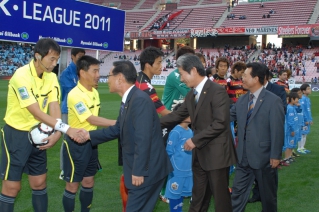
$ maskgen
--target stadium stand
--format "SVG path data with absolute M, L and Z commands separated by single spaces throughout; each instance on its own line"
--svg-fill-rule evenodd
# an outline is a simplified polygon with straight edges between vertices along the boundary
M 1 42 L 0 45 L 0 75 L 8 76 L 13 74 L 17 68 L 21 67 L 29 62 L 33 55 L 32 48 L 33 47 L 27 44 L 24 45 L 16 43 L 14 45 L 13 43 Z
M 227 6 L 206 6 L 208 7 L 201 8 L 197 8 L 191 9 L 189 13 L 185 18 L 178 26 L 178 28 L 189 28 L 190 26 L 190 22 L 192 28 L 208 27 L 213 27 L 214 25 L 218 20 L 227 8 Z M 213 13 L 211 12 L 214 11 Z
M 158 1 L 151 0 L 147 0 L 138 8 L 141 9 L 149 9 L 153 8 L 154 4 Z
M 313 12 L 314 11 L 308 8 L 314 8 L 317 1 L 315 0 L 307 0 L 303 1 L 297 0 L 287 0 L 283 1 L 279 1 L 263 2 L 264 6 L 262 9 L 260 6 L 260 2 L 256 3 L 242 3 L 238 5 L 230 12 L 237 16 L 233 19 L 226 20 L 222 23 L 221 27 L 233 27 L 238 26 L 245 27 L 254 26 L 291 25 L 296 25 L 307 24 L 310 17 Z M 275 14 L 270 14 L 270 18 L 262 18 L 263 14 L 268 14 L 271 9 L 275 10 Z M 238 17 L 242 15 L 246 15 L 246 19 L 243 20 Z
M 133 31 L 139 31 L 146 23 L 149 19 L 151 19 L 155 12 L 154 10 L 143 10 L 143 12 L 140 11 L 136 12 L 127 11 L 126 14 L 125 30 L 126 32 Z
M 219 4 L 223 3 L 223 0 L 203 0 L 201 4 L 201 5 L 214 4 Z
M 197 5 L 199 1 L 200 0 L 180 0 L 179 4 L 178 2 L 178 7 L 189 6 Z

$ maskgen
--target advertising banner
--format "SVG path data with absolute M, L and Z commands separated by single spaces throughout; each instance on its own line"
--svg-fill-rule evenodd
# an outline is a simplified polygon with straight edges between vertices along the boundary
M 166 30 L 148 31 L 134 32 L 130 32 L 130 39 L 151 39 L 149 38 L 156 39 L 170 39 L 181 38 L 190 37 L 190 29 L 178 29 L 176 30 Z
M 237 34 L 245 34 L 245 27 L 219 27 L 221 28 L 216 28 L 217 31 L 219 35 Z
M 282 37 L 285 36 L 304 35 L 310 36 L 317 37 L 319 36 L 319 24 L 309 24 L 305 25 L 297 25 L 279 26 L 278 29 L 278 36 Z
M 245 30 L 245 34 L 250 35 L 255 35 L 272 34 L 277 34 L 278 32 L 278 26 L 269 26 L 267 27 L 250 28 L 246 27 Z
M 115 9 L 80 1 L 70 0 L 30 0 L 26 1 L 18 0 L 2 0 L 0 3 L 0 40 L 4 40 L 31 43 L 36 43 L 41 37 L 49 37 L 58 42 L 61 46 L 65 46 L 113 51 L 123 51 L 125 15 L 125 11 Z
M 210 27 L 211 28 L 201 28 L 191 29 L 191 35 L 189 35 L 193 38 L 194 37 L 216 37 L 218 36 L 218 32 L 217 30 Z

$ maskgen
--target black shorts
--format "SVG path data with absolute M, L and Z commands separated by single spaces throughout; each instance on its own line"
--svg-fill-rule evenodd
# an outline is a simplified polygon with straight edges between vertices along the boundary
M 64 180 L 68 182 L 81 182 L 83 179 L 83 177 L 88 177 L 93 176 L 97 173 L 98 157 L 98 151 L 97 146 L 93 147 L 89 141 L 83 144 L 79 144 L 72 140 L 69 136 L 65 135 L 63 142 L 64 142 L 63 149 L 63 162 Z
M 6 124 L 1 131 L 1 166 L 0 164 L 1 178 L 2 180 L 17 181 L 21 181 L 22 175 L 23 172 L 29 175 L 34 176 L 45 174 L 47 171 L 47 158 L 46 151 L 40 150 L 32 145 L 29 140 L 27 131 L 21 131 L 14 128 Z

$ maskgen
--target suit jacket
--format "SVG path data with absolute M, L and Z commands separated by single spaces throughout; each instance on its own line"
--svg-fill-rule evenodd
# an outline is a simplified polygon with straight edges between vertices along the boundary
M 126 100 L 122 114 L 120 114 L 115 125 L 101 130 L 90 131 L 91 142 L 93 146 L 120 137 L 123 156 L 123 167 L 125 186 L 129 189 L 138 188 L 132 184 L 132 175 L 139 176 L 144 176 L 144 182 L 139 188 L 151 185 L 166 177 L 173 169 L 162 140 L 162 133 L 158 116 L 154 104 L 147 94 L 134 86 L 129 93 Z
M 266 87 L 266 91 L 267 90 L 273 93 L 279 97 L 281 98 L 284 109 L 285 114 L 286 113 L 287 105 L 286 92 L 283 86 L 282 86 L 268 82 L 268 83 Z
M 250 92 L 241 96 L 231 109 L 231 121 L 237 120 L 238 129 L 237 133 L 238 137 L 238 145 L 236 149 L 239 163 L 241 163 L 243 156 L 245 130 L 246 132 L 246 154 L 250 167 L 254 169 L 259 169 L 264 167 L 270 163 L 270 159 L 281 159 L 282 150 L 284 139 L 284 126 L 285 116 L 281 100 L 279 97 L 263 88 L 257 100 L 250 118 L 250 120 L 247 126 L 246 125 L 249 97 Z
M 190 115 L 191 121 L 191 126 L 195 137 L 191 138 L 196 147 L 193 150 L 193 160 L 196 155 L 202 168 L 207 171 L 229 167 L 231 165 L 236 163 L 236 155 L 231 136 L 230 126 L 229 103 L 229 98 L 225 89 L 218 84 L 209 80 L 207 80 L 203 88 L 195 109 L 194 95 L 192 90 L 187 95 L 184 102 L 177 111 L 175 111 L 161 118 L 161 123 L 162 127 L 166 127 L 173 126 L 181 122 Z

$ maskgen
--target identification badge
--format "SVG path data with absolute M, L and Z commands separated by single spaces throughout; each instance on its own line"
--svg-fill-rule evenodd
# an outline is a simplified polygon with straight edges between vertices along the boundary
M 86 108 L 83 102 L 78 102 L 80 103 L 75 104 L 75 108 L 79 115 L 80 113 L 80 115 L 83 114 L 86 110 Z
M 27 91 L 26 87 L 22 87 L 18 88 L 18 91 L 20 96 L 22 100 L 28 99 L 29 97 L 28 91 Z

